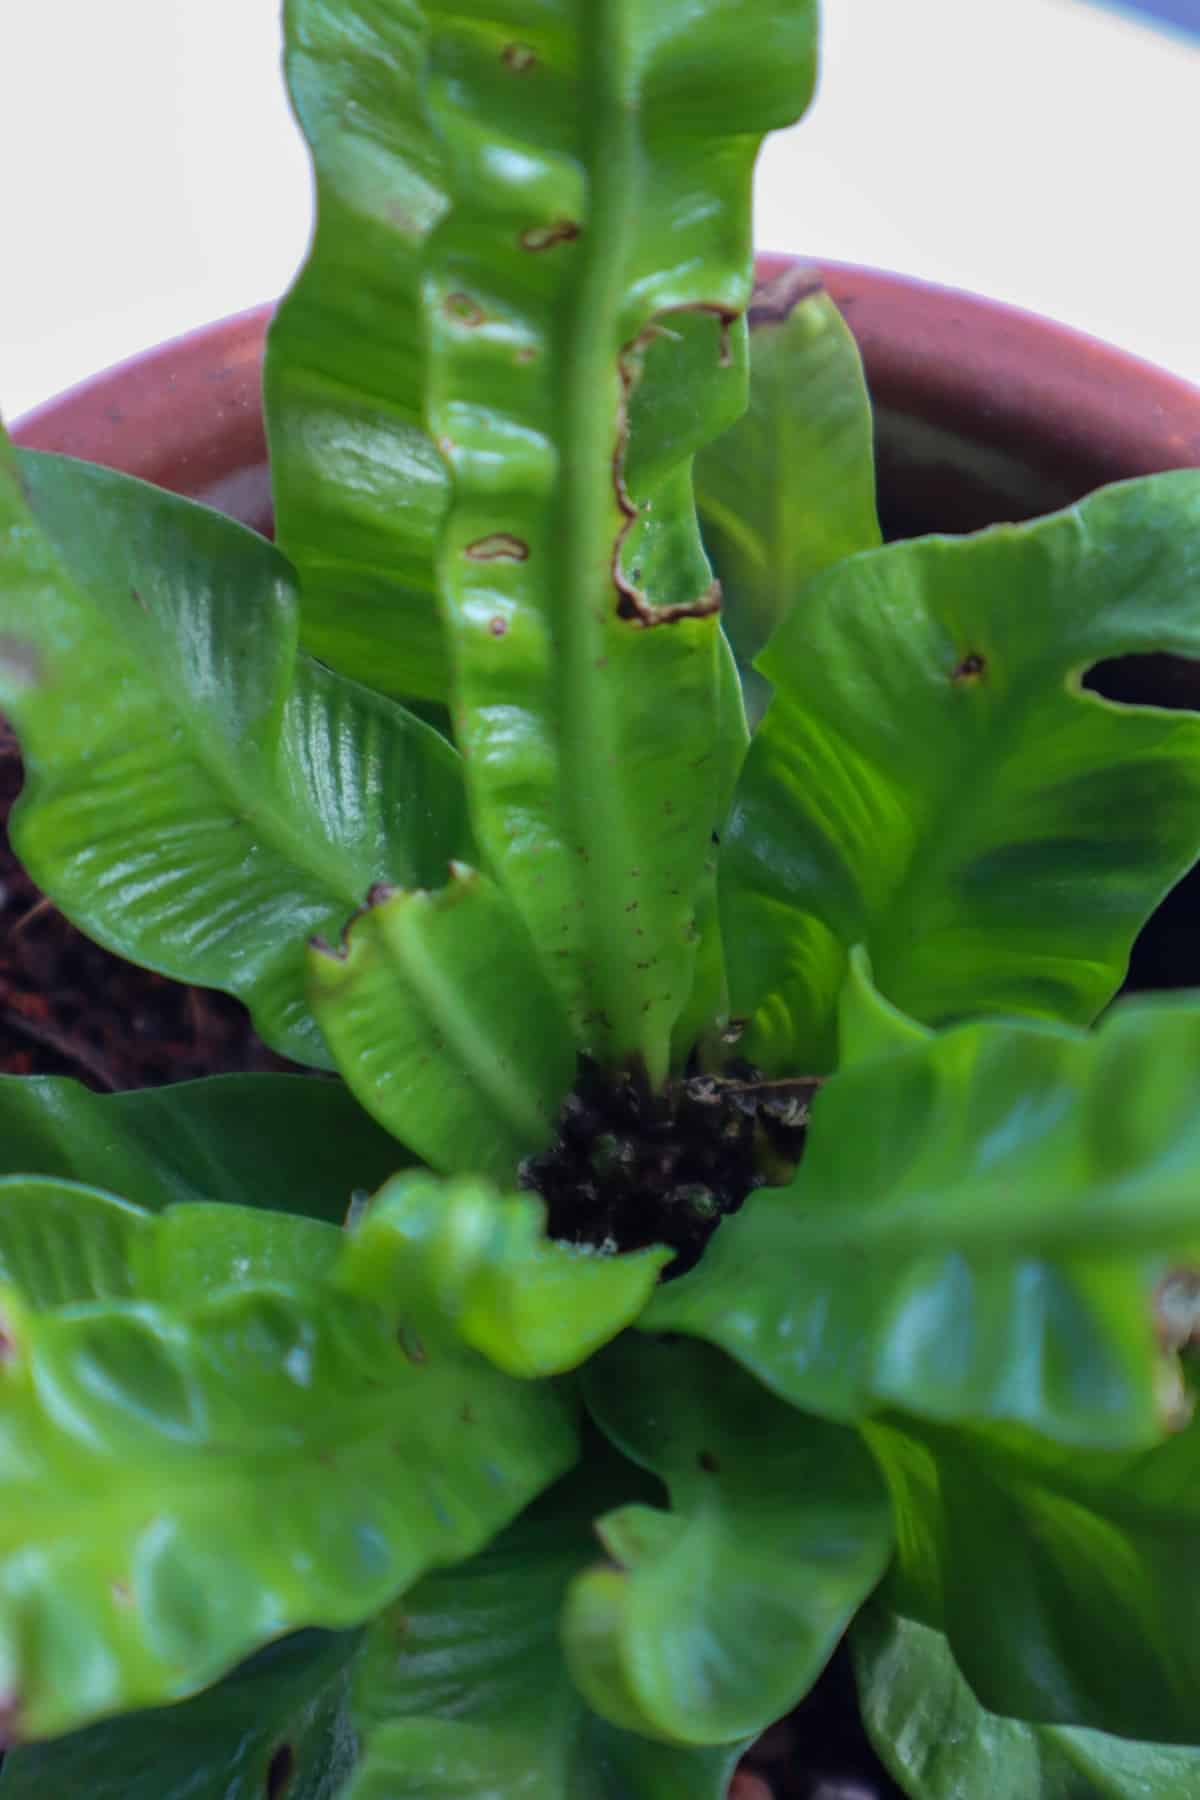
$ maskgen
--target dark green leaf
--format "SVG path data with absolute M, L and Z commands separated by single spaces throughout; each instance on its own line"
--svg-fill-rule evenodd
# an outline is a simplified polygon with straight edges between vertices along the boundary
M 54 1176 L 105 1189 L 153 1212 L 177 1202 L 216 1201 L 304 1214 L 341 1224 L 354 1190 L 374 1190 L 406 1160 L 401 1147 L 369 1118 L 342 1083 L 292 1076 L 246 1074 L 222 1076 L 151 1090 L 97 1096 L 68 1077 L 0 1077 L 0 1175 L 24 1173 Z
M 1068 1444 L 1120 1447 L 1152 1443 L 1183 1401 L 1175 1359 L 1159 1347 L 1158 1283 L 1200 1245 L 1196 1195 L 1200 1172 L 1200 1010 L 1183 1000 L 1121 1007 L 1091 1037 L 1045 1027 L 981 1023 L 858 1064 L 830 1080 L 815 1099 L 806 1153 L 791 1188 L 752 1195 L 741 1212 L 721 1225 L 699 1268 L 659 1291 L 643 1319 L 648 1329 L 689 1331 L 714 1340 L 793 1404 L 830 1417 L 852 1420 L 890 1403 L 932 1419 L 1021 1421 Z
M 749 173 L 760 136 L 802 110 L 813 79 L 813 8 L 754 1 L 732 10 L 721 0 L 622 0 L 599 9 L 528 1 L 463 9 L 431 0 L 430 116 L 445 148 L 450 209 L 427 240 L 425 299 L 430 337 L 428 420 L 454 476 L 438 561 L 452 655 L 456 714 L 477 827 L 490 863 L 516 901 L 566 1002 L 577 1041 L 609 1060 L 642 1056 L 655 1082 L 667 1071 L 672 1029 L 691 992 L 696 949 L 695 907 L 719 797 L 717 706 L 721 672 L 715 595 L 700 545 L 688 475 L 693 452 L 744 404 L 744 333 L 734 325 L 749 296 Z
M 450 884 L 436 891 L 374 890 L 338 948 L 316 944 L 308 955 L 312 1007 L 342 1072 L 361 1104 L 427 1162 L 445 1172 L 483 1173 L 511 1185 L 521 1158 L 545 1146 L 575 1072 L 575 1054 L 563 1010 L 536 957 L 523 923 L 500 889 L 472 869 L 452 863 Z
M 467 1343 L 512 1375 L 532 1377 L 561 1373 L 578 1365 L 640 1314 L 672 1252 L 663 1248 L 612 1256 L 545 1238 L 543 1204 L 530 1194 L 501 1196 L 479 1179 L 444 1183 L 429 1175 L 410 1175 L 388 1183 L 358 1225 L 346 1260 L 362 1290 L 398 1305 L 404 1296 L 444 1317 Z
M 884 1572 L 891 1550 L 891 1516 L 880 1474 L 858 1433 L 794 1412 L 720 1354 L 688 1341 L 645 1340 L 628 1334 L 589 1365 L 582 1380 L 589 1411 L 621 1451 L 659 1476 L 670 1490 L 671 1510 L 632 1503 L 605 1515 L 595 1527 L 612 1561 L 576 1576 L 567 1602 L 563 1640 L 576 1681 L 597 1711 L 628 1728 L 678 1743 L 724 1743 L 760 1731 L 799 1700 L 819 1674 L 850 1619 Z
M 437 147 L 424 117 L 423 96 L 427 29 L 418 0 L 287 0 L 285 73 L 315 164 L 317 224 L 309 259 L 270 327 L 265 371 L 265 395 L 278 539 L 300 574 L 303 641 L 316 655 L 364 683 L 399 696 L 446 698 L 448 669 L 434 585 L 434 548 L 449 490 L 445 466 L 424 427 L 425 329 L 419 310 L 419 260 L 423 241 L 445 205 Z
M 755 719 L 761 714 L 769 693 L 768 683 L 749 667 L 809 579 L 848 556 L 881 542 L 876 514 L 872 416 L 856 342 L 811 264 L 797 264 L 756 288 L 751 305 L 750 401 L 747 412 L 725 433 L 701 449 L 696 461 L 696 497 L 705 539 L 725 592 L 724 622 L 737 654 Z
M 753 1017 L 744 1054 L 779 1073 L 826 1072 L 836 1061 L 835 1007 L 850 947 L 865 944 L 882 994 L 915 1018 L 931 1024 L 997 1011 L 1087 1024 L 1119 987 L 1135 932 L 1200 849 L 1200 718 L 1112 704 L 1079 687 L 1089 665 L 1131 651 L 1200 655 L 1200 473 L 1183 471 L 1113 487 L 1050 519 L 961 539 L 930 538 L 858 556 L 818 579 L 779 628 L 760 664 L 778 690 L 748 756 L 722 848 L 721 887 L 733 1010 Z
M 892 1485 L 899 1555 L 884 1596 L 898 1612 L 945 1633 L 955 1660 L 983 1704 L 993 1712 L 1051 1724 L 1082 1726 L 1161 1744 L 1195 1745 L 1200 1714 L 1200 1643 L 1194 1626 L 1200 1604 L 1200 1424 L 1194 1424 L 1153 1450 L 1135 1456 L 1061 1449 L 1018 1429 L 956 1430 L 896 1417 L 868 1425 L 867 1433 Z
M 351 1660 L 359 1648 L 362 1634 L 305 1632 L 273 1644 L 220 1683 L 186 1702 L 108 1720 L 47 1744 L 32 1746 L 6 1757 L 0 1779 L 1 1800 L 334 1800 L 351 1770 L 355 1745 L 348 1705 Z
M 613 1728 L 589 1711 L 570 1680 L 559 1643 L 559 1618 L 568 1582 L 596 1553 L 591 1524 L 597 1510 L 645 1493 L 650 1484 L 637 1471 L 595 1452 L 582 1469 L 542 1497 L 520 1520 L 470 1563 L 426 1577 L 371 1635 L 356 1698 L 362 1719 L 379 1721 L 367 1737 L 366 1756 L 344 1800 L 581 1800 L 722 1800 L 742 1745 L 710 1751 L 660 1745 Z
M 856 1622 L 852 1635 L 864 1719 L 878 1752 L 913 1800 L 959 1800 L 986 1795 L 991 1800 L 1179 1800 L 1200 1790 L 1200 1750 L 1120 1739 L 1097 1731 L 1033 1725 L 991 1713 L 982 1708 L 958 1669 L 943 1636 L 925 1627 L 872 1606 Z
M 0 444 L 0 699 L 18 727 L 29 773 L 12 821 L 14 845 L 34 878 L 72 919 L 110 949 L 180 979 L 228 989 L 245 999 L 266 1041 L 302 1061 L 328 1061 L 304 993 L 304 942 L 315 931 L 335 936 L 375 880 L 415 885 L 442 881 L 448 859 L 469 848 L 458 760 L 444 739 L 380 697 L 296 654 L 296 606 L 291 576 L 272 546 L 215 513 L 98 467 L 24 452 L 5 478 Z

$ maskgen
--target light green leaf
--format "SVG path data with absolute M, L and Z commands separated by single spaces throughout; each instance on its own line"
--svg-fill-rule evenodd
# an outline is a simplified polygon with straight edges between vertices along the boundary
M 678 1743 L 717 1744 L 755 1733 L 792 1708 L 820 1673 L 849 1621 L 888 1565 L 892 1521 L 880 1475 L 858 1433 L 798 1413 L 778 1401 L 718 1352 L 686 1341 L 643 1340 L 628 1334 L 590 1364 L 582 1381 L 592 1416 L 622 1452 L 659 1476 L 670 1490 L 671 1511 L 636 1503 L 606 1514 L 595 1527 L 613 1561 L 578 1575 L 571 1586 L 564 1619 L 564 1644 L 576 1682 L 596 1710 L 620 1725 Z
M 1194 1745 L 1200 1708 L 1200 1643 L 1194 1630 L 1200 1592 L 1200 1423 L 1141 1455 L 1062 1449 L 1019 1429 L 972 1430 L 941 1427 L 895 1415 L 867 1425 L 867 1434 L 890 1482 L 897 1521 L 897 1561 L 882 1596 L 895 1611 L 944 1633 L 962 1674 L 989 1711 L 1047 1724 L 1080 1726 L 1159 1744 Z
M 467 1179 L 446 1184 L 428 1175 L 416 1174 L 389 1181 L 356 1228 L 347 1255 L 347 1280 L 385 1301 L 409 1294 L 447 1319 L 465 1342 L 510 1374 L 529 1378 L 555 1374 L 576 1367 L 640 1314 L 672 1252 L 663 1248 L 610 1256 L 545 1238 L 543 1204 L 531 1194 L 501 1196 L 485 1182 Z
M 534 953 L 521 919 L 498 888 L 474 870 L 452 863 L 450 884 L 434 892 L 374 889 L 340 946 L 314 945 L 308 954 L 311 1004 L 344 1077 L 364 1107 L 424 1160 L 444 1172 L 481 1173 L 511 1184 L 521 1159 L 546 1144 L 575 1070 L 575 1053 L 561 1007 Z
M 749 291 L 749 176 L 759 137 L 802 111 L 813 80 L 813 8 L 752 1 L 732 10 L 720 0 L 607 0 L 589 8 L 521 0 L 463 8 L 430 0 L 429 114 L 444 148 L 450 208 L 426 241 L 424 298 L 429 332 L 428 421 L 454 477 L 437 563 L 453 662 L 456 717 L 477 830 L 491 865 L 524 914 L 581 1044 L 607 1062 L 642 1057 L 655 1083 L 667 1072 L 672 1029 L 691 992 L 697 933 L 695 909 L 720 788 L 718 602 L 699 543 L 688 475 L 693 452 L 744 404 L 742 313 Z
M 361 1645 L 361 1634 L 305 1632 L 273 1644 L 214 1687 L 178 1705 L 123 1716 L 6 1756 L 0 1778 L 1 1800 L 265 1800 L 334 1800 L 351 1770 L 355 1749 L 348 1699 L 351 1660 Z
M 869 955 L 861 944 L 852 949 L 847 960 L 846 975 L 838 1005 L 838 1027 L 841 1069 L 845 1069 L 874 1057 L 912 1049 L 928 1040 L 932 1034 L 902 1013 L 881 995 L 872 980 Z
M 419 259 L 423 241 L 445 205 L 436 144 L 425 119 L 423 97 L 427 28 L 418 0 L 287 0 L 285 68 L 295 109 L 311 150 L 316 174 L 316 232 L 307 263 L 270 326 L 264 380 L 278 541 L 300 573 L 302 640 L 318 657 L 368 685 L 399 696 L 446 698 L 448 667 L 434 588 L 434 547 L 449 491 L 445 466 L 423 425 L 424 326 L 419 313 Z
M 851 1634 L 864 1720 L 878 1752 L 912 1800 L 965 1800 L 966 1796 L 987 1795 L 992 1800 L 1177 1800 L 1200 1789 L 1200 1749 L 1131 1741 L 1096 1731 L 1032 1725 L 991 1713 L 981 1707 L 957 1667 L 941 1634 L 873 1606 L 860 1615 Z
M 750 396 L 748 410 L 729 430 L 701 449 L 696 461 L 696 499 L 706 542 L 725 592 L 725 618 L 756 720 L 769 698 L 769 684 L 750 665 L 810 579 L 848 556 L 879 544 L 871 410 L 857 345 L 813 265 L 798 263 L 756 287 L 750 306 Z
M 13 843 L 35 880 L 73 921 L 110 949 L 180 979 L 227 989 L 246 1001 L 265 1040 L 299 1061 L 329 1060 L 304 995 L 304 943 L 315 931 L 335 935 L 375 880 L 415 885 L 443 880 L 447 861 L 468 847 L 458 760 L 444 740 L 391 703 L 296 654 L 296 598 L 288 569 L 269 543 L 214 513 L 107 470 L 24 452 L 14 465 L 0 444 L 0 699 L 19 730 L 28 780 L 12 816 Z
M 1161 1350 L 1155 1299 L 1164 1276 L 1200 1251 L 1200 1010 L 1186 1002 L 1159 1002 L 1118 1008 L 1092 1038 L 1043 1027 L 984 1023 L 954 1030 L 909 1050 L 862 1063 L 831 1079 L 817 1095 L 804 1158 L 789 1189 L 752 1194 L 741 1212 L 721 1225 L 698 1269 L 658 1291 L 642 1321 L 648 1329 L 686 1331 L 715 1341 L 794 1405 L 847 1421 L 892 1404 L 932 1419 L 1020 1421 L 1068 1444 L 1119 1447 L 1152 1443 L 1183 1401 L 1175 1359 Z
M 344 1800 L 594 1800 L 722 1800 L 743 1745 L 704 1751 L 666 1746 L 616 1730 L 590 1712 L 569 1678 L 559 1640 L 559 1618 L 568 1582 L 596 1554 L 592 1523 L 596 1511 L 647 1492 L 646 1478 L 595 1446 L 584 1467 L 536 1501 L 526 1514 L 469 1563 L 427 1576 L 371 1634 L 354 1696 L 366 1729 L 366 1755 Z
M 1178 713 L 1115 705 L 1079 688 L 1090 665 L 1132 651 L 1200 655 L 1200 473 L 1181 471 L 1105 489 L 1070 510 L 1027 526 L 999 526 L 969 539 L 925 539 L 858 556 L 817 580 L 778 630 L 760 663 L 778 689 L 748 756 L 722 848 L 720 884 L 734 1012 L 754 1017 L 743 1051 L 772 1072 L 827 1071 L 836 1061 L 835 1009 L 849 948 L 864 943 L 882 994 L 929 1025 L 997 1011 L 1087 1024 L 1120 986 L 1135 933 L 1200 850 L 1200 718 Z
M 268 1074 L 219 1076 L 156 1089 L 100 1095 L 65 1077 L 0 1077 L 0 1174 L 50 1175 L 109 1190 L 153 1212 L 177 1202 L 218 1201 L 308 1215 L 341 1224 L 354 1190 L 373 1190 L 406 1159 L 401 1147 L 369 1118 L 341 1082 Z
M 469 1557 L 575 1457 L 569 1392 L 511 1380 L 465 1346 L 445 1317 L 404 1295 L 384 1306 L 365 1296 L 371 1263 L 335 1270 L 341 1236 L 329 1227 L 284 1215 L 187 1205 L 141 1220 L 129 1252 L 125 1299 L 87 1300 L 86 1290 L 113 1292 L 115 1255 L 58 1310 L 34 1312 L 12 1288 L 4 1296 L 0 1386 L 0 1690 L 11 1697 L 7 1727 L 17 1741 L 64 1732 L 109 1712 L 164 1703 L 197 1691 L 262 1642 L 304 1625 L 350 1626 L 373 1614 L 427 1568 Z M 77 1237 L 91 1242 L 105 1197 L 75 1189 Z

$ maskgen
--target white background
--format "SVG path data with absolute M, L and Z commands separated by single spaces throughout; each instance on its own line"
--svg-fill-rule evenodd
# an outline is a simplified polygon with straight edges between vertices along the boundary
M 822 93 L 805 123 L 771 141 L 761 166 L 756 213 L 758 244 L 899 269 L 1024 304 L 1105 337 L 1200 382 L 1200 46 L 1079 0 L 826 0 Z M 302 256 L 310 221 L 309 171 L 279 79 L 278 0 L 37 0 L 0 9 L 0 404 L 10 419 L 94 370 L 198 324 L 277 295 Z

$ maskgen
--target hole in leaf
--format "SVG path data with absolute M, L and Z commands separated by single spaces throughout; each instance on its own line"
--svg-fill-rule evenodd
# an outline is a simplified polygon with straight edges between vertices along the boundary
M 275 1751 L 267 1768 L 265 1792 L 266 1800 L 282 1800 L 290 1787 L 296 1768 L 296 1757 L 292 1746 L 286 1742 Z
M 1132 705 L 1148 705 L 1167 710 L 1200 710 L 1200 662 L 1166 653 L 1130 654 L 1098 662 L 1084 676 L 1082 687 L 1111 701 Z
M 1189 873 L 1164 899 L 1135 941 L 1123 993 L 1200 987 L 1200 866 Z M 1088 671 L 1082 682 L 1083 688 L 1118 704 L 1147 705 L 1166 710 L 1200 710 L 1200 661 L 1163 653 L 1132 654 L 1099 662 Z

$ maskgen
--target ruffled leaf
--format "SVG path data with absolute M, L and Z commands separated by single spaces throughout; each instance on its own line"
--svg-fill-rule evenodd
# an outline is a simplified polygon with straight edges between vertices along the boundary
M 850 947 L 865 944 L 882 994 L 916 1019 L 934 1025 L 972 1014 L 1009 1013 L 1082 1024 L 1092 1021 L 1121 983 L 1135 933 L 1200 850 L 1200 718 L 1110 703 L 1079 687 L 1092 664 L 1133 651 L 1200 655 L 1200 473 L 1183 471 L 1112 487 L 1047 520 L 959 539 L 927 538 L 859 556 L 817 579 L 759 660 L 778 691 L 750 750 L 722 846 L 720 881 L 733 1010 L 752 1018 L 743 1053 L 775 1073 L 826 1072 L 836 1061 L 835 1009 Z
M 695 904 L 717 807 L 718 600 L 699 541 L 689 477 L 692 454 L 744 405 L 744 335 L 736 326 L 749 292 L 749 175 L 759 137 L 803 109 L 813 76 L 813 8 L 684 1 L 489 5 L 431 5 L 430 117 L 444 147 L 450 208 L 426 242 L 424 295 L 430 342 L 428 421 L 454 475 L 438 563 L 454 672 L 453 688 L 475 822 L 489 862 L 519 906 L 568 1009 L 576 1040 L 608 1062 L 641 1056 L 656 1083 L 668 1068 L 671 1031 L 691 992 L 696 949 Z
M 542 1203 L 531 1195 L 499 1195 L 486 1183 L 470 1179 L 446 1184 L 424 1174 L 396 1178 L 383 1189 L 356 1229 L 347 1259 L 350 1280 L 385 1300 L 410 1295 L 446 1318 L 465 1341 L 511 1375 L 542 1377 L 574 1368 L 639 1316 L 672 1252 L 658 1248 L 617 1256 L 546 1239 Z
M 1063 1449 L 1016 1429 L 982 1431 L 939 1427 L 896 1416 L 865 1428 L 891 1485 L 897 1523 L 898 1559 L 883 1596 L 896 1611 L 944 1633 L 959 1669 L 989 1711 L 1046 1724 L 1086 1727 L 1152 1743 L 1195 1746 L 1200 1708 L 1200 1648 L 1194 1626 L 1200 1599 L 1200 1426 L 1195 1424 L 1145 1454 L 1117 1454 Z
M 705 540 L 725 592 L 724 617 L 755 718 L 759 718 L 769 696 L 769 683 L 750 666 L 809 579 L 856 552 L 881 543 L 876 511 L 872 415 L 857 344 L 812 265 L 795 264 L 755 288 L 750 307 L 750 394 L 748 410 L 729 430 L 700 450 L 696 460 L 696 498 Z
M 1200 1789 L 1200 1749 L 1131 1741 L 1096 1731 L 1034 1725 L 988 1712 L 979 1703 L 957 1667 L 943 1636 L 931 1629 L 872 1606 L 855 1622 L 852 1639 L 864 1721 L 877 1750 L 912 1800 L 956 1800 L 985 1793 L 993 1800 L 1177 1800 Z
M 716 1232 L 700 1268 L 659 1291 L 643 1319 L 648 1329 L 692 1332 L 718 1343 L 793 1405 L 850 1421 L 892 1404 L 932 1419 L 1020 1421 L 1067 1444 L 1120 1447 L 1153 1443 L 1185 1402 L 1175 1358 L 1164 1350 L 1159 1284 L 1200 1249 L 1195 1193 L 1200 1175 L 1200 1010 L 1184 1000 L 1119 1008 L 1091 1037 L 1031 1026 L 980 1023 L 856 1065 L 828 1082 L 816 1097 L 805 1155 L 790 1188 L 756 1194 Z
M 110 1712 L 164 1703 L 197 1691 L 262 1642 L 304 1625 L 350 1626 L 373 1614 L 427 1568 L 469 1557 L 574 1459 L 574 1433 L 567 1391 L 513 1381 L 469 1349 L 442 1312 L 406 1293 L 376 1297 L 371 1259 L 329 1226 L 259 1210 L 182 1205 L 156 1217 L 121 1208 L 106 1195 L 34 1181 L 22 1207 L 19 1181 L 4 1194 L 4 1273 L 22 1285 L 3 1296 L 0 1365 L 4 1426 L 0 1452 L 0 1679 L 10 1740 L 53 1735 Z M 10 1248 L 23 1223 L 33 1252 L 22 1261 Z M 125 1269 L 113 1235 L 124 1229 Z M 100 1243 L 104 1255 L 67 1254 Z
M 302 641 L 324 661 L 372 687 L 400 696 L 445 699 L 448 667 L 434 585 L 434 546 L 449 494 L 446 467 L 424 427 L 425 344 L 419 309 L 419 260 L 424 239 L 445 207 L 439 152 L 425 118 L 423 100 L 427 26 L 418 0 L 287 0 L 285 68 L 295 108 L 312 155 L 316 179 L 316 231 L 305 267 L 272 322 L 263 376 L 278 540 L 300 574 Z
M 216 1077 L 155 1089 L 100 1095 L 65 1077 L 0 1077 L 0 1174 L 39 1174 L 103 1188 L 153 1212 L 178 1202 L 222 1202 L 304 1214 L 341 1224 L 355 1190 L 372 1191 L 406 1159 L 403 1150 L 359 1106 L 343 1083 L 293 1076 L 247 1074 Z
M 570 1680 L 559 1641 L 559 1618 L 568 1583 L 596 1553 L 591 1524 L 597 1510 L 646 1492 L 646 1478 L 596 1448 L 585 1467 L 553 1489 L 473 1561 L 424 1579 L 370 1638 L 357 1698 L 365 1730 L 365 1755 L 344 1800 L 492 1800 L 497 1794 L 539 1800 L 722 1800 L 743 1744 L 715 1750 L 665 1746 L 612 1728 L 588 1709 Z
M 296 654 L 296 596 L 289 570 L 272 546 L 217 514 L 112 472 L 61 458 L 22 453 L 15 463 L 0 444 L 0 698 L 20 734 L 28 781 L 12 817 L 13 844 L 32 875 L 71 919 L 109 949 L 179 979 L 226 989 L 247 1001 L 262 1037 L 299 1061 L 329 1062 L 304 994 L 304 943 L 315 931 L 334 936 L 375 880 L 417 885 L 443 880 L 447 861 L 469 847 L 457 756 L 438 735 L 386 700 Z
M 756 1733 L 794 1706 L 819 1674 L 853 1614 L 883 1574 L 891 1551 L 891 1516 L 880 1475 L 858 1433 L 794 1412 L 712 1349 L 682 1341 L 647 1341 L 628 1335 L 588 1366 L 583 1388 L 591 1414 L 621 1451 L 660 1477 L 670 1491 L 670 1511 L 637 1503 L 603 1515 L 596 1528 L 612 1561 L 575 1577 L 564 1616 L 564 1646 L 577 1683 L 596 1710 L 622 1726 L 677 1743 L 718 1744 Z
M 575 1073 L 575 1053 L 562 1008 L 534 953 L 521 919 L 499 889 L 476 871 L 455 863 L 448 886 L 433 892 L 374 889 L 337 949 L 315 944 L 309 954 L 310 993 L 314 1012 L 348 1084 L 364 1107 L 422 1159 L 444 1172 L 482 1173 L 511 1184 L 522 1158 L 544 1146 Z

